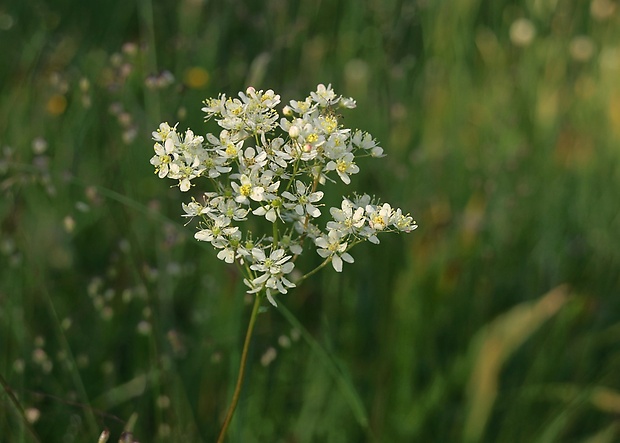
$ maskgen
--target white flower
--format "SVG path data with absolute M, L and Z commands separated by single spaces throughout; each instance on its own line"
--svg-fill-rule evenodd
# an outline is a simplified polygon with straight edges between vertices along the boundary
M 182 214 L 183 217 L 187 217 L 192 218 L 196 216 L 203 215 L 210 213 L 213 209 L 209 206 L 202 205 L 193 198 L 192 197 L 192 201 L 188 204 L 182 203 L 182 207 L 185 213 L 186 214 Z
M 320 128 L 324 133 L 328 135 L 334 133 L 338 128 L 338 121 L 335 116 L 330 114 L 331 115 L 320 115 L 314 119 L 314 123 L 316 127 Z
M 315 218 L 320 216 L 321 212 L 313 203 L 316 203 L 321 200 L 324 194 L 322 191 L 318 191 L 309 193 L 311 190 L 310 186 L 306 186 L 302 181 L 296 180 L 295 185 L 296 193 L 295 195 L 285 190 L 282 194 L 283 197 L 291 201 L 293 203 L 284 203 L 284 206 L 288 209 L 292 209 L 300 216 L 307 214 Z
M 179 181 L 179 186 L 181 191 L 185 192 L 189 190 L 191 186 L 191 180 L 201 175 L 204 170 L 204 168 L 200 166 L 200 162 L 196 160 L 196 162 L 190 165 L 183 164 L 179 162 L 175 162 L 169 165 L 169 172 L 168 176 L 171 178 L 178 179 Z
M 244 122 L 246 125 L 246 130 L 253 134 L 263 134 L 267 133 L 272 130 L 277 126 L 277 122 L 278 116 L 277 112 L 271 110 L 268 112 L 258 112 L 254 114 L 250 114 Z
M 337 160 L 341 158 L 348 152 L 350 152 L 350 149 L 346 142 L 348 135 L 345 131 L 339 131 L 331 134 L 328 139 L 324 146 L 325 156 L 332 160 Z
M 234 199 L 228 198 L 221 198 L 217 204 L 217 210 L 223 215 L 235 221 L 245 221 L 249 210 L 240 206 Z
M 293 222 L 295 230 L 301 235 L 305 236 L 311 239 L 314 239 L 323 234 L 322 230 L 317 226 L 309 221 L 306 217 L 300 220 L 300 218 L 295 212 L 291 213 L 294 217 L 287 218 L 287 221 Z
M 330 208 L 330 212 L 334 220 L 327 223 L 327 229 L 339 231 L 345 234 L 356 234 L 363 226 L 365 222 L 364 212 L 364 208 L 360 207 L 355 207 L 351 201 L 345 198 L 342 202 L 341 209 L 337 208 Z
M 180 149 L 192 152 L 197 148 L 202 148 L 202 143 L 204 142 L 204 138 L 201 136 L 196 136 L 191 129 L 187 129 L 183 140 L 180 144 Z
M 315 110 L 317 105 L 313 103 L 310 97 L 303 101 L 291 100 L 289 103 L 289 108 L 296 113 L 300 115 L 310 113 Z
M 202 163 L 202 158 L 206 153 L 202 146 L 203 137 L 199 136 L 195 136 L 191 130 L 187 130 L 184 137 L 179 137 L 174 128 L 171 128 L 165 139 L 163 147 L 159 142 L 155 144 L 156 156 L 151 159 L 151 163 L 155 165 L 160 175 L 164 174 L 170 178 L 179 180 L 179 186 L 181 191 L 185 192 L 189 190 L 191 186 L 191 180 L 202 175 L 205 169 Z M 159 137 L 164 137 L 163 132 Z
M 230 235 L 237 231 L 240 228 L 229 226 L 232 220 L 222 215 L 211 218 L 211 222 L 203 229 L 195 233 L 194 237 L 196 240 L 212 242 L 217 239 L 220 239 L 221 237 Z
M 295 139 L 300 136 L 301 131 L 300 127 L 295 125 L 291 125 L 288 130 L 289 137 L 293 138 L 291 139 Z
M 267 163 L 267 151 L 262 151 L 258 155 L 253 147 L 249 147 L 244 150 L 240 150 L 238 158 L 239 162 L 239 168 L 240 172 L 248 174 L 263 169 Z
M 273 90 L 261 91 L 257 91 L 252 87 L 248 87 L 245 94 L 240 91 L 239 96 L 245 105 L 243 111 L 245 128 L 249 133 L 256 134 L 264 134 L 274 129 L 277 125 L 278 113 L 273 108 L 280 103 L 280 96 L 275 94 Z
M 226 159 L 236 159 L 241 151 L 243 144 L 243 140 L 236 143 L 228 139 L 216 152 L 222 157 Z
M 315 159 L 318 154 L 318 148 L 322 146 L 325 142 L 325 135 L 312 124 L 308 122 L 304 122 L 299 128 L 300 128 L 299 134 L 295 141 L 295 146 L 298 148 L 296 157 L 304 161 L 309 161 Z
M 353 98 L 349 97 L 342 97 L 340 101 L 340 106 L 344 107 L 345 108 L 352 109 L 356 107 L 356 102 Z
M 405 215 L 402 214 L 402 210 L 398 207 L 393 213 L 390 221 L 393 226 L 398 230 L 403 232 L 408 233 L 416 229 L 418 226 L 415 221 L 409 214 Z
M 269 203 L 261 206 L 257 208 L 252 211 L 253 214 L 259 216 L 263 216 L 269 221 L 273 223 L 278 219 L 276 218 L 282 218 L 281 212 L 282 206 L 282 201 L 281 197 L 276 197 Z
M 367 205 L 366 207 L 366 211 L 369 222 L 369 226 L 373 229 L 379 231 L 385 230 L 390 223 L 392 215 L 392 210 L 391 206 L 387 202 L 381 206 Z
M 369 133 L 357 130 L 351 139 L 352 143 L 359 148 L 363 149 L 370 152 L 371 156 L 376 157 L 384 157 L 383 150 L 376 142 Z
M 175 145 L 172 138 L 167 138 L 163 145 L 160 143 L 155 143 L 154 146 L 155 155 L 150 159 L 150 163 L 155 167 L 155 171 L 158 175 L 159 178 L 163 178 L 167 176 L 169 172 L 169 166 L 177 157 Z
M 248 104 L 250 108 L 265 108 L 269 109 L 273 108 L 280 103 L 280 96 L 274 93 L 274 91 L 270 89 L 264 92 L 263 90 L 256 91 L 255 88 L 250 86 L 246 89 L 245 94 L 242 92 L 238 93 L 243 102 Z
M 160 124 L 158 130 L 152 132 L 152 136 L 154 141 L 160 142 L 164 142 L 169 138 L 173 138 L 173 141 L 178 141 L 177 137 L 176 128 L 176 124 L 174 127 L 170 127 L 168 123 L 164 122 Z
M 224 237 L 220 236 L 212 241 L 212 245 L 217 249 L 222 249 L 217 253 L 217 258 L 230 264 L 234 263 L 234 259 L 240 259 L 241 263 L 243 263 L 243 257 L 247 255 L 247 253 L 241 245 L 241 232 L 237 230 L 229 235 L 228 237 Z
M 353 257 L 346 252 L 348 243 L 346 241 L 342 241 L 343 237 L 339 231 L 334 230 L 330 230 L 327 235 L 322 235 L 315 239 L 315 243 L 318 248 L 317 253 L 324 258 L 331 258 L 331 262 L 334 269 L 338 272 L 342 272 L 343 260 L 349 263 L 353 263 L 354 261 Z
M 294 270 L 294 263 L 288 261 L 293 257 L 285 254 L 285 249 L 278 249 L 274 251 L 267 257 L 263 249 L 255 248 L 251 251 L 254 262 L 249 269 L 263 274 L 255 278 L 250 282 L 252 288 L 248 293 L 256 293 L 265 288 L 268 300 L 275 306 L 277 306 L 275 300 L 272 296 L 272 290 L 283 294 L 287 294 L 287 289 L 296 286 L 284 276 Z
M 258 182 L 263 186 L 266 200 L 272 200 L 276 198 L 276 194 L 278 190 L 280 185 L 280 181 L 273 181 L 276 175 L 274 171 L 267 169 L 261 173 Z
M 326 165 L 325 170 L 328 171 L 335 170 L 339 176 L 342 181 L 346 184 L 350 184 L 351 180 L 348 174 L 355 174 L 359 172 L 359 167 L 353 162 L 354 158 L 353 154 L 347 151 L 342 157 L 335 161 L 331 161 Z
M 299 255 L 303 252 L 303 248 L 302 247 L 298 242 L 294 241 L 290 235 L 285 235 L 280 239 L 279 244 L 282 248 L 290 250 L 293 254 L 298 255 Z
M 194 155 L 201 168 L 203 169 L 203 175 L 204 175 L 211 179 L 216 178 L 223 174 L 230 172 L 233 169 L 227 164 L 230 163 L 230 159 L 222 156 L 210 149 L 201 148 L 200 150 L 195 150 Z
M 207 119 L 216 114 L 221 114 L 224 109 L 224 105 L 226 101 L 226 96 L 223 94 L 219 94 L 218 98 L 214 98 L 208 99 L 203 102 L 205 106 L 201 110 L 207 114 Z
M 246 204 L 250 204 L 250 199 L 258 202 L 263 200 L 265 189 L 256 183 L 256 175 L 249 176 L 242 174 L 239 179 L 240 181 L 240 185 L 235 182 L 231 182 L 231 186 L 236 195 L 235 196 L 235 200 L 239 203 Z
M 336 96 L 335 92 L 331 88 L 331 83 L 326 87 L 324 84 L 318 84 L 316 92 L 311 92 L 310 97 L 314 101 L 322 107 L 326 107 L 333 104 L 337 103 L 339 99 Z
M 368 194 L 361 194 L 363 195 L 354 194 L 352 201 L 355 207 L 364 207 L 364 208 L 371 203 L 372 199 L 371 198 Z
M 295 160 L 291 154 L 292 151 L 290 145 L 286 143 L 283 138 L 277 137 L 271 140 L 267 140 L 262 134 L 260 148 L 267 154 L 268 166 L 274 173 L 280 177 L 284 177 L 287 176 L 286 170 L 291 162 Z
M 242 145 L 239 145 L 240 141 L 243 144 L 244 136 L 238 132 L 223 129 L 217 137 L 211 133 L 206 134 L 207 141 L 210 146 L 208 149 L 212 151 L 223 151 L 225 155 L 222 155 L 227 158 L 234 159 L 235 155 L 231 155 L 241 149 Z M 234 151 L 227 153 L 225 152 L 230 145 L 232 143 Z

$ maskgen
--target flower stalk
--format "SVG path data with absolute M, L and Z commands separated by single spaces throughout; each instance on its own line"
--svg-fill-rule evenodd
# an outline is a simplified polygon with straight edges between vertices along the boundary
M 244 379 L 246 364 L 247 366 L 247 357 L 256 319 L 258 315 L 260 306 L 261 297 L 257 293 L 254 298 L 254 302 L 250 317 L 242 351 L 237 380 L 233 394 L 233 396 L 220 432 L 217 442 L 222 443 L 225 441 L 226 434 L 233 417 L 237 405 L 239 400 Z

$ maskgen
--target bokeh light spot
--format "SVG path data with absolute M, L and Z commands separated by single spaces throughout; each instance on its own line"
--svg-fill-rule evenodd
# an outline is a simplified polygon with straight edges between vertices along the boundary
M 189 88 L 196 89 L 201 89 L 205 87 L 208 83 L 209 79 L 209 75 L 208 71 L 203 68 L 199 67 L 192 67 L 186 71 L 184 78 L 184 82 Z
M 52 115 L 57 116 L 63 114 L 66 109 L 67 105 L 67 101 L 64 95 L 59 94 L 55 94 L 50 97 L 47 103 L 46 108 L 47 112 Z

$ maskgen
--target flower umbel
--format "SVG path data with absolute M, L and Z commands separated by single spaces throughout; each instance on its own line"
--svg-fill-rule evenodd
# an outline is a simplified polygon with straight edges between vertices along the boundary
M 326 184 L 338 181 L 348 185 L 360 169 L 356 161 L 358 157 L 383 157 L 385 152 L 368 132 L 343 127 L 338 112 L 339 108 L 355 108 L 355 101 L 336 94 L 330 85 L 320 85 L 303 100 L 291 100 L 280 113 L 275 109 L 280 103 L 280 96 L 273 91 L 250 88 L 234 97 L 221 96 L 204 100 L 205 120 L 216 120 L 220 132 L 197 135 L 190 129 L 181 134 L 176 127 L 163 122 L 153 134 L 154 155 L 150 160 L 158 177 L 176 180 L 181 191 L 186 192 L 200 184 L 202 196 L 182 204 L 185 218 L 200 220 L 195 239 L 211 243 L 218 252 L 217 257 L 227 263 L 238 263 L 250 294 L 262 294 L 275 306 L 277 297 L 295 286 L 293 275 L 295 257 L 307 249 L 308 242 L 324 260 L 318 267 L 297 279 L 302 279 L 330 263 L 337 272 L 342 272 L 343 262 L 354 263 L 350 248 L 363 241 L 379 243 L 378 235 L 387 232 L 410 232 L 418 227 L 412 217 L 387 203 L 379 203 L 366 194 L 343 198 L 340 206 L 322 211 Z M 322 215 L 327 212 L 332 219 L 321 223 Z

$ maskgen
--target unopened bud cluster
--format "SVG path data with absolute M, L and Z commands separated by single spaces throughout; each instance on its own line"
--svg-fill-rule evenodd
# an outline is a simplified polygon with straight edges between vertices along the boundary
M 324 184 L 338 180 L 348 185 L 360 169 L 354 160 L 360 156 L 383 157 L 383 150 L 369 133 L 344 127 L 339 123 L 338 108 L 355 108 L 355 100 L 335 95 L 331 87 L 320 84 L 305 100 L 289 102 L 280 115 L 276 109 L 281 97 L 270 90 L 258 91 L 251 87 L 234 99 L 223 95 L 205 100 L 203 110 L 206 114 L 206 120 L 215 119 L 221 128 L 219 134 L 208 133 L 203 137 L 188 129 L 183 133 L 163 122 L 153 134 L 155 154 L 150 161 L 159 177 L 177 180 L 180 191 L 187 192 L 200 182 L 200 197 L 183 204 L 184 216 L 201 218 L 195 239 L 208 242 L 218 251 L 217 257 L 228 263 L 237 262 L 244 271 L 249 293 L 264 293 L 275 306 L 275 294 L 284 294 L 296 284 L 288 277 L 295 267 L 294 260 L 310 243 L 324 260 L 320 267 L 330 262 L 336 271 L 342 272 L 343 261 L 353 263 L 350 248 L 363 240 L 379 244 L 378 234 L 384 232 L 410 232 L 418 227 L 412 217 L 386 203 L 381 204 L 367 195 L 344 197 L 340 206 L 327 209 L 331 219 L 321 225 L 319 221 L 323 211 Z M 268 226 L 260 235 L 252 234 L 250 219 L 259 219 Z

